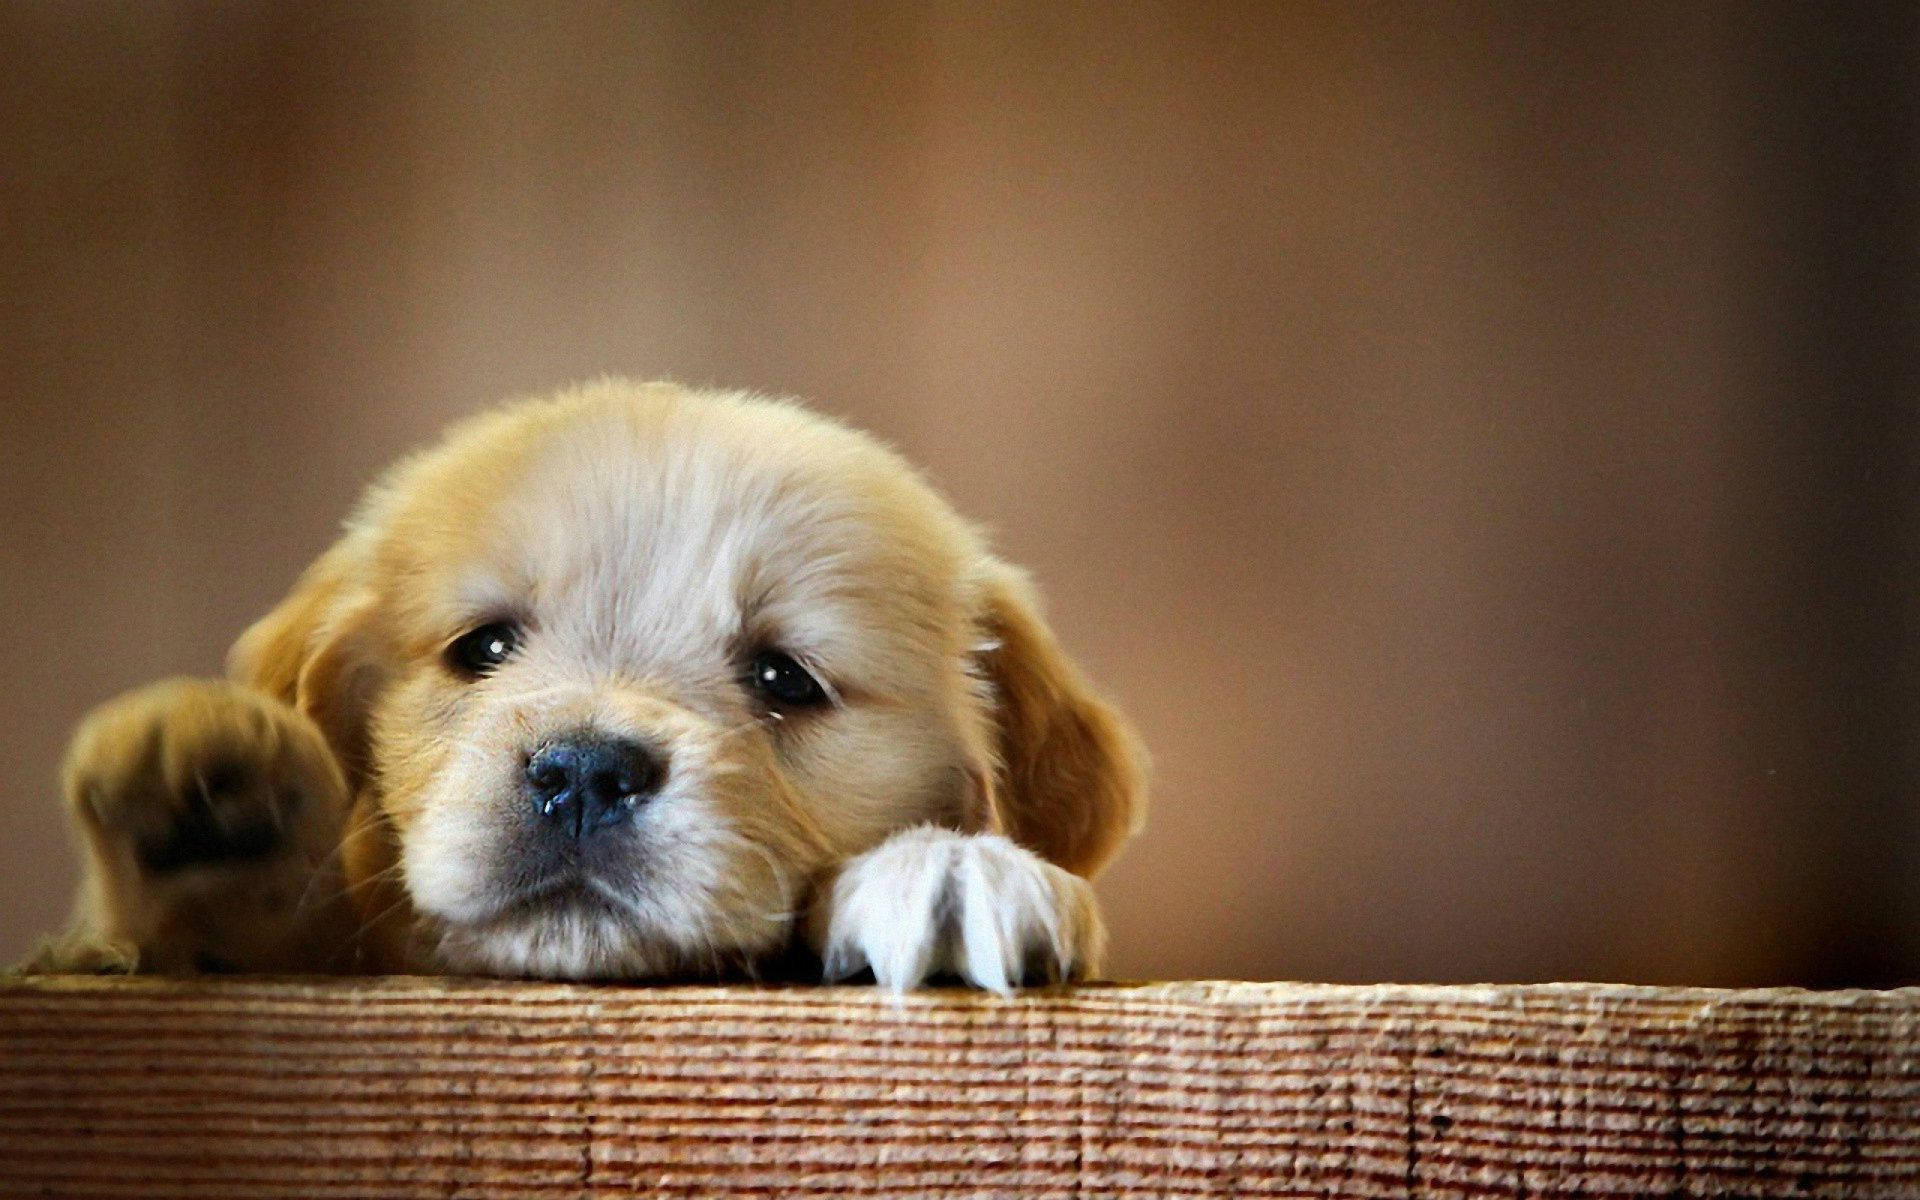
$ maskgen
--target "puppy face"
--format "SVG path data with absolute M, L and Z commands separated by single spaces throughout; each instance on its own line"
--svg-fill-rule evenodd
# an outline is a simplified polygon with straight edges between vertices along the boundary
M 1094 870 L 1134 823 L 1139 757 L 1128 735 L 1057 654 L 1014 575 L 895 456 L 859 435 L 783 404 L 612 383 L 479 419 L 390 475 L 292 597 L 236 646 L 235 670 L 245 680 L 296 702 L 320 724 L 393 852 L 359 870 L 400 880 L 415 952 L 439 969 L 576 977 L 706 973 L 780 950 L 821 871 L 914 824 L 1009 829 L 1068 867 Z

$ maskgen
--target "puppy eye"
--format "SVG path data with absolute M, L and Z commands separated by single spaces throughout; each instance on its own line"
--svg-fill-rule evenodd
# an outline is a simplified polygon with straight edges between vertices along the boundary
M 458 672 L 475 677 L 488 674 L 508 658 L 518 646 L 521 635 L 520 630 L 512 623 L 498 622 L 479 627 L 461 636 L 448 647 L 446 657 L 449 665 Z
M 785 708 L 805 708 L 819 706 L 828 700 L 828 695 L 822 684 L 793 658 L 783 652 L 768 650 L 757 653 L 749 663 L 748 684 L 772 703 Z

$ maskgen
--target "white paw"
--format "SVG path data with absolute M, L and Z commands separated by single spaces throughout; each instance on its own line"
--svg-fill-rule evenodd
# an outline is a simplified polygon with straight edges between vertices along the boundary
M 904 832 L 845 864 L 813 916 L 813 938 L 829 980 L 842 979 L 869 967 L 880 986 L 901 992 L 939 975 L 954 975 L 973 985 L 1004 993 L 1025 982 L 1079 979 L 1097 969 L 1105 935 L 1088 883 L 999 835 L 971 835 L 925 826 Z

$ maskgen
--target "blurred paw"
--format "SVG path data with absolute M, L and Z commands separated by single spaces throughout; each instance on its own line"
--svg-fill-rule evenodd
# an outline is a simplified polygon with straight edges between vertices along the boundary
M 81 727 L 68 758 L 67 787 L 75 817 L 102 853 L 151 882 L 260 862 L 289 849 L 303 826 L 317 822 L 324 828 L 337 828 L 344 788 L 323 742 L 305 719 L 262 695 L 217 681 L 173 681 L 130 693 L 97 709 Z
M 312 958 L 302 940 L 319 912 L 338 906 L 340 889 L 333 880 L 346 800 L 345 783 L 321 734 L 307 718 L 264 694 L 219 681 L 173 680 L 129 693 L 95 709 L 75 735 L 64 774 L 68 810 L 87 843 L 89 858 L 88 904 L 74 946 L 131 947 L 140 972 L 200 973 L 304 967 Z M 88 971 L 85 959 L 54 956 L 62 972 Z
M 837 981 L 869 968 L 880 985 L 899 992 L 939 977 L 955 977 L 973 986 L 1004 992 L 1023 984 L 1082 979 L 1097 968 L 1105 936 L 1088 883 L 998 835 L 971 835 L 925 826 L 898 834 L 873 850 L 847 862 L 813 916 L 813 936 L 828 979 Z
M 103 975 L 133 974 L 140 968 L 138 950 L 130 944 L 68 939 L 64 940 L 48 939 L 33 954 L 8 969 L 13 974 Z

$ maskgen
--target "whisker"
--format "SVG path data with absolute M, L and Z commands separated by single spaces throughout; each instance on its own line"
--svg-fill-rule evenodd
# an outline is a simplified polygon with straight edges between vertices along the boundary
M 764 715 L 749 718 L 743 721 L 717 731 L 713 736 L 716 747 L 731 738 L 755 729 L 772 728 L 779 719 L 778 714 L 769 713 Z
M 336 838 L 331 848 L 311 865 L 308 882 L 294 908 L 296 915 L 304 911 L 313 891 L 321 876 L 337 859 L 343 862 L 346 849 L 358 839 L 390 826 L 390 820 L 385 811 L 376 807 L 370 820 Z M 319 903 L 325 905 L 346 894 L 358 886 L 349 884 Z
M 403 893 L 399 899 L 359 925 L 358 936 L 363 938 L 366 934 L 370 932 L 388 917 L 410 904 L 412 898 Z
M 325 906 L 342 899 L 351 899 L 358 893 L 399 876 L 400 866 L 396 864 L 371 875 L 347 884 L 316 902 L 316 908 Z
M 342 889 L 343 894 L 360 890 L 404 875 L 404 864 L 397 861 L 380 870 L 353 882 Z
M 232 827 L 222 806 L 215 805 L 204 774 L 197 768 L 193 774 L 195 786 L 204 807 L 224 838 L 231 840 L 234 836 Z
M 647 914 L 632 898 L 627 896 L 612 885 L 597 877 L 589 877 L 587 881 L 589 888 L 598 896 L 618 908 L 636 921 L 643 924 L 648 920 Z

